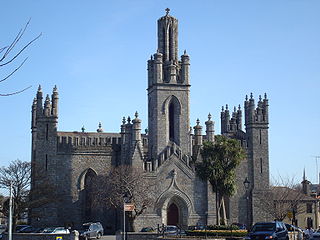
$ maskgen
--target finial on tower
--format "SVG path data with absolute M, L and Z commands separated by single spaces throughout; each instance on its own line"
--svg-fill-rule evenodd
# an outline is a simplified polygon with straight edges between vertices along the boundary
M 246 95 L 245 98 L 246 102 L 248 99 L 248 95 Z
M 222 106 L 221 110 L 223 113 L 224 109 L 224 106 Z
M 250 99 L 253 99 L 253 93 L 251 91 L 250 95 Z
M 135 114 L 135 118 L 138 118 L 138 112 L 136 110 Z
M 42 91 L 40 83 L 38 87 L 38 92 L 41 92 Z
M 131 123 L 131 119 L 130 116 L 128 116 L 127 121 L 128 125 L 129 124 Z
M 209 111 L 208 118 L 209 122 L 210 121 L 212 116 L 210 112 Z
M 185 49 L 184 51 L 184 55 L 187 55 L 187 51 Z
M 267 99 L 267 94 L 265 93 L 264 95 L 264 99 Z
M 228 110 L 228 104 L 226 104 L 226 110 Z
M 85 130 L 84 124 L 81 129 L 82 132 L 86 131 Z
M 166 16 L 168 16 L 170 11 L 170 9 L 168 8 L 165 9 L 166 13 Z
M 199 118 L 197 118 L 196 122 L 199 127 L 200 122 Z
M 57 92 L 57 86 L 55 85 L 53 89 L 53 92 Z
M 241 105 L 239 104 L 238 106 L 238 110 L 241 110 Z
M 100 133 L 98 132 L 103 132 L 102 126 L 101 122 L 99 122 L 97 132 Z
M 122 122 L 123 126 L 126 122 L 126 118 L 124 117 L 123 117 Z
M 236 112 L 236 106 L 234 106 L 234 112 Z
M 259 101 L 262 101 L 262 98 L 260 94 L 259 97 Z

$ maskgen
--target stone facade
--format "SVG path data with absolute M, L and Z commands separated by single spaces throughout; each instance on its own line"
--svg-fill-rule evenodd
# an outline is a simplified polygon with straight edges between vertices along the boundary
M 170 223 L 172 217 L 168 212 L 171 207 L 175 208 L 176 224 L 185 227 L 189 225 L 206 224 L 216 224 L 215 196 L 210 185 L 197 177 L 191 159 L 200 160 L 199 150 L 204 140 L 214 141 L 214 124 L 209 113 L 205 126 L 205 135 L 198 119 L 195 127 L 190 127 L 190 80 L 189 76 L 190 58 L 186 52 L 178 59 L 178 20 L 167 14 L 158 20 L 158 50 L 148 61 L 148 133 L 141 134 L 141 121 L 136 113 L 134 118 L 123 119 L 120 133 L 106 133 L 99 127 L 96 132 L 57 132 L 58 114 L 58 92 L 55 86 L 51 98 L 47 95 L 44 105 L 42 91 L 40 86 L 32 106 L 32 150 L 33 176 L 32 187 L 37 188 L 37 182 L 34 177 L 37 171 L 45 171 L 53 185 L 59 186 L 61 201 L 32 210 L 32 224 L 55 225 L 72 224 L 78 226 L 87 221 L 101 221 L 106 229 L 116 230 L 120 228 L 115 218 L 119 218 L 116 212 L 106 210 L 98 214 L 90 212 L 88 196 L 86 194 L 86 183 L 94 177 L 108 172 L 111 166 L 125 164 L 129 164 L 143 168 L 145 172 L 145 176 L 155 183 L 154 189 L 150 189 L 154 198 L 154 205 L 136 220 L 136 228 Z M 257 207 L 256 193 L 269 187 L 268 128 L 268 100 L 266 95 L 258 101 L 257 108 L 252 95 L 244 101 L 245 119 L 245 131 L 242 130 L 242 111 L 239 107 L 230 114 L 228 106 L 221 113 L 221 134 L 239 140 L 248 153 L 247 159 L 243 161 L 237 170 L 237 193 L 227 201 L 227 216 L 230 222 L 251 223 L 264 218 Z M 246 193 L 243 185 L 245 178 L 249 180 L 250 186 Z

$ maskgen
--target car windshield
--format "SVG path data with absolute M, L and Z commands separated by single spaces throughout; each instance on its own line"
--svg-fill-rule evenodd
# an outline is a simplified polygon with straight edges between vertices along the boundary
M 51 233 L 56 229 L 54 228 L 45 228 L 43 231 L 43 233 Z
M 253 232 L 264 231 L 274 231 L 275 229 L 275 224 L 271 223 L 267 224 L 258 224 L 254 225 L 252 230 Z
M 176 229 L 176 227 L 166 227 L 166 231 L 175 231 Z
M 82 228 L 82 230 L 87 231 L 89 230 L 90 225 L 83 225 Z

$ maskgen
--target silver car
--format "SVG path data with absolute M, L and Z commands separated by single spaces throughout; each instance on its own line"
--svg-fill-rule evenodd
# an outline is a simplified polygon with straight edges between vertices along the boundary
M 97 238 L 97 239 L 101 238 L 104 233 L 104 230 L 100 222 L 95 222 L 97 223 L 87 223 L 83 224 L 83 226 L 82 230 L 79 231 L 80 235 L 80 239 L 88 239 Z

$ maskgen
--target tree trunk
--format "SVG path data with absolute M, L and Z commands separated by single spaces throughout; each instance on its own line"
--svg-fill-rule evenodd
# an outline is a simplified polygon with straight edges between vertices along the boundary
M 220 219 L 221 221 L 220 216 L 220 197 L 218 193 L 216 191 L 216 213 L 217 223 L 218 227 L 220 224 Z
M 134 215 L 131 213 L 129 213 L 128 216 L 128 224 L 129 222 L 128 231 L 131 232 L 135 232 L 135 224 L 134 224 L 136 217 L 136 215 Z
M 227 226 L 227 222 L 226 211 L 224 197 L 221 198 L 222 213 L 222 220 L 225 226 L 226 224 Z

